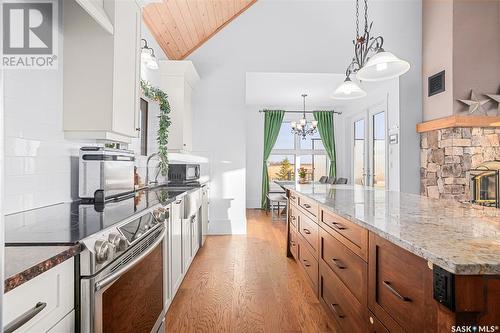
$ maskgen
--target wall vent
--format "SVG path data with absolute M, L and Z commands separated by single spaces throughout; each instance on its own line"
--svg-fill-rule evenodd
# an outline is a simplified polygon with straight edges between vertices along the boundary
M 431 96 L 442 92 L 445 91 L 445 70 L 433 75 L 428 78 L 428 94 L 429 98 Z

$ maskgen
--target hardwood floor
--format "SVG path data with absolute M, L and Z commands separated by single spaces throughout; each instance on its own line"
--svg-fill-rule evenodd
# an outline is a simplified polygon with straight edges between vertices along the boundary
M 248 235 L 212 236 L 208 237 L 204 246 L 196 256 L 167 314 L 167 332 L 330 332 L 335 332 L 332 324 L 307 283 L 297 263 L 285 257 L 286 235 L 285 222 L 271 221 L 269 216 L 259 210 L 247 210 Z

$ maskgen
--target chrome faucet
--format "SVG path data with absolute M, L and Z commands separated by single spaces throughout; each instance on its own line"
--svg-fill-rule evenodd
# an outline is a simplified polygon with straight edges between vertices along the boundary
M 149 155 L 147 160 L 146 169 L 146 186 L 148 186 L 151 184 L 156 184 L 158 183 L 157 179 L 159 172 L 159 168 L 158 170 L 155 177 L 155 180 L 150 182 L 149 177 L 149 163 L 152 158 L 159 155 L 157 154 L 159 153 L 154 153 L 150 155 Z

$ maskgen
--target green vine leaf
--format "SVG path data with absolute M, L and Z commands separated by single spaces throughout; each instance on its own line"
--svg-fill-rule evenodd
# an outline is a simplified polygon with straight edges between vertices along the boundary
M 168 95 L 162 90 L 156 87 L 154 87 L 148 82 L 141 79 L 140 83 L 144 96 L 152 100 L 159 102 L 160 110 L 159 117 L 159 128 L 157 133 L 158 155 L 160 160 L 159 165 L 160 172 L 162 176 L 167 176 L 168 172 L 168 155 L 167 148 L 169 132 L 169 128 L 171 124 L 170 113 L 171 109 L 168 100 Z

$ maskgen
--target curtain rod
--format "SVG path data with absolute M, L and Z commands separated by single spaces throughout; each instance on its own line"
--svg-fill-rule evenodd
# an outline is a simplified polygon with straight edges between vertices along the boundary
M 310 114 L 314 112 L 316 111 L 314 111 L 283 111 L 286 113 L 301 113 L 299 114 L 305 113 Z M 341 112 L 340 112 L 332 110 L 317 110 L 317 111 L 328 112 L 329 112 L 340 115 L 343 113 Z M 259 110 L 259 113 L 271 111 L 273 110 Z

